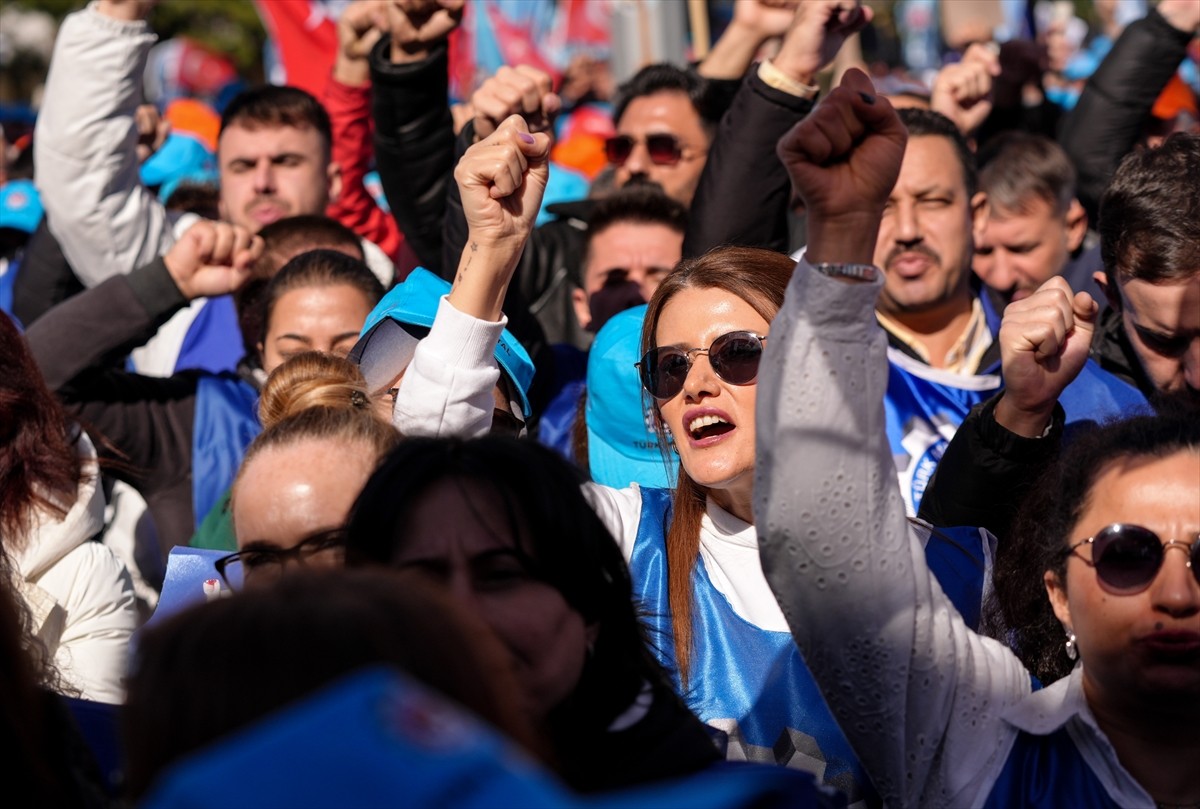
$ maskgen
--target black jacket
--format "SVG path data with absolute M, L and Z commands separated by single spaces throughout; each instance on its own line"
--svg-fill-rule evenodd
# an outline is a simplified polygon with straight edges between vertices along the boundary
M 186 545 L 193 532 L 192 447 L 198 372 L 181 372 L 167 378 L 148 377 L 121 369 L 114 361 L 145 342 L 186 302 L 160 258 L 128 275 L 118 275 L 55 306 L 31 325 L 25 336 L 48 385 L 95 440 L 100 458 L 109 462 L 105 470 L 136 488 L 144 497 L 155 524 L 164 558 L 172 546 Z
M 1099 202 L 1121 159 L 1134 148 L 1158 96 L 1185 57 L 1192 34 L 1173 28 L 1155 9 L 1151 9 L 1146 17 L 1127 26 L 1093 75 L 1089 79 L 1075 107 L 1063 123 L 1058 140 L 1072 160 L 1078 173 L 1077 194 L 1092 223 L 1098 222 Z

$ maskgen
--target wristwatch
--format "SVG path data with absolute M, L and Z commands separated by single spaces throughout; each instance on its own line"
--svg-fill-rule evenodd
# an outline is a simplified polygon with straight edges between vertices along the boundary
M 868 264 L 848 263 L 828 263 L 824 262 L 812 265 L 814 270 L 828 277 L 848 279 L 863 282 L 870 282 L 876 279 L 880 271 L 876 266 Z

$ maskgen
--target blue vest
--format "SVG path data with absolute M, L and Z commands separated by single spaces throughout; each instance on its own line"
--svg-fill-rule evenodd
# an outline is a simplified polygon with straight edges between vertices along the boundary
M 695 652 L 691 664 L 688 691 L 684 694 L 676 665 L 669 603 L 665 531 L 670 519 L 671 490 L 642 488 L 642 511 L 630 565 L 635 591 L 645 614 L 654 651 L 673 678 L 673 682 L 691 710 L 706 724 L 716 723 L 736 737 L 749 760 L 786 765 L 811 771 L 846 794 L 851 803 L 865 800 L 877 806 L 879 798 L 831 713 L 802 659 L 790 633 L 765 630 L 741 618 L 708 578 L 702 558 L 697 558 L 693 574 Z
M 197 379 L 197 390 L 192 438 L 192 483 L 194 516 L 196 529 L 233 482 L 246 449 L 262 429 L 257 416 L 258 394 L 251 385 L 233 374 L 201 374 Z
M 241 332 L 232 295 L 224 295 L 208 299 L 192 321 L 181 345 L 174 371 L 197 369 L 216 374 L 234 371 L 245 352 L 241 337 Z
M 908 509 L 915 514 L 934 471 L 951 439 L 971 408 L 994 395 L 1003 385 L 998 373 L 961 376 L 925 366 L 917 360 L 900 357 L 893 350 L 889 355 L 889 375 L 885 401 L 886 429 Z M 1090 426 L 1148 410 L 1145 397 L 1135 388 L 1102 369 L 1089 358 L 1077 378 L 1065 389 L 1060 399 L 1066 415 L 1068 437 Z
M 1092 809 L 1117 809 L 1118 805 L 1110 797 L 1089 765 L 1085 761 L 1064 726 L 1051 735 L 1041 736 L 1020 732 L 1002 771 L 984 805 L 985 809 L 1020 807 L 1024 809 L 1054 809 L 1067 806 L 1088 807 Z

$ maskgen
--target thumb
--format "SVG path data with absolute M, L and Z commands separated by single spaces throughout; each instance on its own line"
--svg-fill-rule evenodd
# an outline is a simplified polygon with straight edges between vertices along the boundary
M 1094 332 L 1099 313 L 1099 305 L 1088 292 L 1079 292 L 1072 298 L 1072 309 L 1074 320 L 1074 327 L 1077 332 L 1082 332 L 1087 338 L 1089 343 Z

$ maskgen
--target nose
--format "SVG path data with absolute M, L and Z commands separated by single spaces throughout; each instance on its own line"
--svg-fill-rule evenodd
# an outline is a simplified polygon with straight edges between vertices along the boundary
M 269 193 L 274 191 L 273 173 L 273 165 L 271 159 L 263 157 L 255 166 L 254 178 L 255 190 L 259 193 Z
M 1018 281 L 1018 274 L 1010 257 L 1002 249 L 994 249 L 990 257 L 990 271 L 983 276 L 986 284 L 994 289 L 1007 292 L 1015 287 Z
M 1189 565 L 1191 545 L 1181 542 L 1170 542 L 1164 549 L 1163 563 L 1152 585 L 1152 597 L 1155 610 L 1176 617 L 1187 617 L 1200 611 L 1200 585 Z
M 910 245 L 923 241 L 917 207 L 914 203 L 900 203 L 895 206 L 894 218 L 895 222 L 894 240 L 899 244 Z
M 626 160 L 623 167 L 625 171 L 631 175 L 644 175 L 648 174 L 651 163 L 648 149 L 644 139 L 635 139 L 630 155 Z
M 719 389 L 718 379 L 715 372 L 712 368 L 707 351 L 697 352 L 685 380 L 683 392 L 686 400 L 692 402 L 699 401 L 704 398 L 716 395 Z

